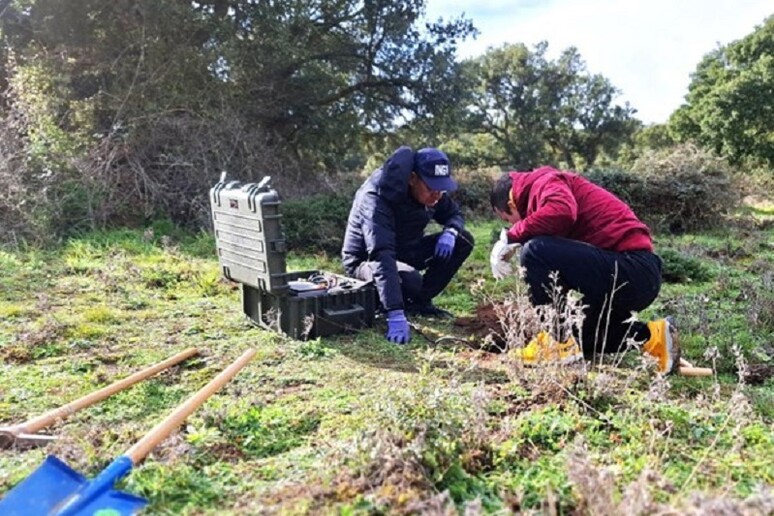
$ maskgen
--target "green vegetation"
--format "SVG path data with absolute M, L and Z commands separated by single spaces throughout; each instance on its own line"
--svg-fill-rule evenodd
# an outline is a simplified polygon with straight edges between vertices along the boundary
M 616 368 L 616 356 L 594 368 L 534 370 L 520 368 L 505 354 L 485 352 L 451 323 L 419 318 L 411 345 L 400 347 L 383 340 L 383 322 L 363 332 L 297 343 L 249 324 L 241 314 L 238 287 L 220 278 L 211 235 L 183 233 L 166 223 L 156 223 L 150 231 L 92 232 L 47 251 L 24 249 L 0 251 L 0 393 L 0 423 L 18 422 L 75 398 L 192 345 L 203 354 L 49 428 L 62 439 L 44 449 L 0 452 L 0 494 L 28 475 L 51 452 L 91 476 L 249 346 L 257 349 L 257 357 L 121 484 L 124 489 L 151 498 L 150 514 L 339 513 L 343 514 L 537 510 L 602 514 L 705 510 L 722 503 L 732 511 L 765 514 L 773 505 L 774 403 L 774 287 L 774 229 L 739 228 L 693 235 L 659 236 L 656 242 L 677 282 L 666 284 L 657 303 L 640 317 L 675 315 L 688 361 L 716 368 L 712 378 L 655 377 L 652 364 L 631 351 Z M 489 240 L 497 224 L 488 221 L 470 224 L 477 241 L 473 255 L 438 302 L 459 315 L 471 315 L 483 301 L 502 298 L 509 285 L 495 284 L 487 272 Z M 288 259 L 290 269 L 318 268 L 341 271 L 335 259 L 297 252 Z
M 283 229 L 289 248 L 301 250 L 307 253 L 322 252 L 332 255 L 338 254 L 342 246 L 344 234 L 343 229 L 346 224 L 354 195 L 355 189 L 350 191 L 328 195 L 320 195 L 300 200 L 283 203 L 282 210 L 282 218 Z
M 467 100 L 469 112 L 464 118 L 467 130 L 472 134 L 485 135 L 476 146 L 460 146 L 460 162 L 475 166 L 500 164 L 527 171 L 547 163 L 561 163 L 573 170 L 593 165 L 600 153 L 614 151 L 623 142 L 627 141 L 642 124 L 633 118 L 634 108 L 614 102 L 619 92 L 604 76 L 590 73 L 576 47 L 567 48 L 555 61 L 547 58 L 548 43 L 542 42 L 529 49 L 525 44 L 506 44 L 498 48 L 490 48 L 480 57 L 466 61 L 463 69 L 466 79 L 471 85 Z M 495 153 L 480 151 L 494 146 Z
M 737 176 L 725 161 L 710 153 L 691 145 L 678 145 L 655 151 L 645 151 L 626 171 L 598 169 L 587 172 L 586 177 L 621 197 L 652 229 L 673 232 L 699 232 L 725 225 L 728 214 L 736 212 L 739 206 L 740 191 Z
M 0 423 L 18 422 L 96 389 L 188 346 L 198 346 L 202 355 L 54 426 L 62 439 L 44 449 L 0 453 L 0 494 L 28 475 L 47 453 L 54 453 L 88 475 L 96 472 L 247 347 L 257 348 L 257 358 L 122 484 L 151 500 L 151 514 L 426 513 L 536 510 L 598 514 L 709 511 L 772 513 L 774 434 L 774 246 L 772 192 L 772 16 L 740 41 L 710 51 L 697 66 L 686 102 L 666 124 L 644 127 L 607 78 L 590 73 L 574 46 L 549 59 L 547 45 L 509 44 L 459 62 L 456 46 L 476 31 L 465 15 L 426 21 L 424 0 L 377 2 L 339 0 L 263 2 L 228 0 L 130 2 L 15 0 L 0 2 L 0 307 Z M 676 316 L 688 360 L 714 366 L 713 378 L 656 378 L 651 364 L 633 352 L 578 370 L 529 371 L 448 322 L 418 320 L 411 346 L 385 343 L 383 323 L 357 334 L 297 343 L 249 324 L 241 313 L 238 286 L 224 280 L 216 262 L 207 193 L 223 170 L 245 183 L 270 175 L 283 198 L 290 269 L 341 269 L 336 260 L 352 195 L 364 172 L 373 171 L 398 144 L 438 146 L 449 153 L 462 187 L 456 197 L 470 215 L 488 214 L 489 181 L 504 168 L 543 165 L 574 168 L 626 199 L 656 229 L 667 282 L 659 299 L 642 317 Z M 493 283 L 486 272 L 494 222 L 472 224 L 478 245 L 439 303 L 463 316 L 477 315 L 480 305 L 508 297 L 511 311 L 525 310 L 518 283 Z M 737 217 L 740 197 L 753 207 Z
M 750 162 L 774 167 L 774 148 L 771 143 L 774 127 L 770 114 L 771 98 L 770 92 L 774 86 L 774 76 L 771 72 L 774 61 L 774 16 L 770 16 L 744 38 L 708 52 L 697 66 L 690 85 L 685 104 L 672 114 L 669 123 L 670 131 L 681 141 L 694 140 L 724 156 L 736 164 Z
M 659 160 L 673 173 L 672 156 L 689 144 L 733 164 L 733 172 L 761 179 L 745 186 L 742 196 L 772 189 L 772 16 L 742 39 L 709 52 L 698 64 L 684 105 L 666 123 L 647 127 L 636 117 L 636 107 L 620 100 L 621 92 L 608 78 L 591 72 L 576 47 L 550 50 L 544 41 L 530 47 L 517 41 L 462 60 L 458 46 L 477 32 L 464 13 L 451 11 L 442 19 L 426 19 L 426 0 L 366 2 L 354 0 L 276 1 L 233 0 L 110 2 L 91 0 L 5 0 L 0 13 L 0 244 L 47 245 L 93 230 L 143 226 L 160 217 L 194 230 L 210 227 L 207 193 L 223 171 L 242 182 L 256 182 L 268 174 L 286 199 L 317 205 L 321 235 L 302 229 L 314 248 L 329 250 L 336 244 L 326 236 L 342 207 L 315 196 L 335 192 L 346 198 L 365 173 L 375 170 L 398 145 L 437 146 L 448 153 L 457 172 L 467 169 L 470 183 L 482 184 L 492 169 L 524 169 L 545 165 L 587 173 L 597 167 L 628 172 L 664 188 L 649 209 L 674 205 L 684 212 L 699 209 L 709 220 L 728 206 L 726 173 L 691 166 L 670 177 L 658 172 Z M 474 192 L 466 201 L 474 210 L 483 197 Z M 706 199 L 717 201 L 717 209 L 705 210 Z M 656 151 L 664 153 L 639 168 Z

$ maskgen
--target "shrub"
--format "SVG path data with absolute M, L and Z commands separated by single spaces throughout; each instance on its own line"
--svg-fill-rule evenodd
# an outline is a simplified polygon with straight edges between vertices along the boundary
M 225 110 L 199 116 L 182 113 L 165 113 L 136 119 L 97 137 L 80 140 L 50 123 L 41 125 L 29 108 L 17 100 L 13 111 L 0 117 L 0 242 L 32 241 L 42 242 L 72 235 L 80 231 L 123 226 L 141 226 L 149 219 L 162 217 L 189 228 L 209 227 L 210 217 L 208 192 L 224 169 L 232 178 L 245 182 L 257 181 L 270 174 L 278 191 L 292 191 L 296 196 L 326 191 L 326 183 L 316 177 L 314 181 L 305 181 L 296 163 L 279 149 L 264 142 L 263 133 L 238 116 Z M 49 147 L 43 146 L 30 136 L 42 134 Z
M 327 195 L 320 195 L 283 202 L 281 207 L 282 217 L 282 226 L 289 249 L 305 253 L 322 252 L 336 256 L 341 250 L 346 224 L 354 193 L 350 195 L 344 193 Z
M 589 179 L 611 191 L 628 203 L 640 217 L 654 229 L 675 232 L 702 230 L 720 226 L 728 213 L 738 206 L 739 196 L 734 187 L 730 168 L 725 161 L 691 145 L 682 145 L 662 150 L 645 152 L 634 164 L 631 172 L 616 170 L 593 170 L 585 174 Z
M 664 262 L 663 265 L 662 276 L 665 282 L 677 283 L 703 282 L 710 279 L 711 275 L 707 267 L 698 260 L 693 258 L 687 257 L 676 251 L 671 249 L 663 249 L 659 253 Z
M 489 194 L 495 179 L 500 175 L 499 169 L 495 168 L 484 168 L 486 169 L 464 170 L 457 170 L 453 173 L 459 185 L 459 189 L 453 193 L 453 197 L 463 210 L 465 216 L 480 216 L 484 217 L 491 216 L 491 209 L 489 201 Z
M 61 214 L 68 211 L 70 197 L 68 193 L 73 189 L 72 169 L 66 165 L 67 158 L 77 153 L 76 145 L 67 134 L 52 128 L 50 121 L 37 113 L 25 111 L 23 102 L 12 103 L 9 99 L 7 111 L 0 113 L 0 244 L 42 243 L 56 226 Z M 55 152 L 51 153 L 55 158 L 46 154 L 50 146 Z M 77 225 L 80 221 L 73 217 L 72 226 Z M 7 91 L 4 97 L 10 98 Z
M 644 177 L 651 196 L 649 209 L 668 221 L 669 228 L 687 231 L 716 227 L 722 224 L 724 216 L 738 206 L 739 197 L 732 184 L 730 166 L 722 159 L 688 144 L 661 151 L 655 151 L 645 154 L 635 162 L 632 172 Z
M 648 213 L 647 207 L 641 205 L 643 200 L 646 196 L 644 179 L 636 175 L 626 171 L 615 169 L 594 169 L 583 174 L 589 180 L 613 193 L 620 198 L 634 209 L 638 216 L 644 218 Z

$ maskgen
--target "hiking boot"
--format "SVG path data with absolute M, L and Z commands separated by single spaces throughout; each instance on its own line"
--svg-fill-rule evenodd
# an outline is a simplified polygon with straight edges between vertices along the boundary
M 426 303 L 409 303 L 405 305 L 404 310 L 407 315 L 414 315 L 439 318 L 454 318 L 453 314 L 437 307 L 431 302 Z
M 658 362 L 658 366 L 660 374 L 670 374 L 679 371 L 680 357 L 679 336 L 671 317 L 666 318 L 648 322 L 647 325 L 650 331 L 651 336 L 643 345 L 643 351 L 656 358 Z
M 558 342 L 545 331 L 542 331 L 524 347 L 512 349 L 509 353 L 511 357 L 521 361 L 524 365 L 532 366 L 556 364 L 563 365 L 570 364 L 583 359 L 583 354 L 579 346 L 573 337 L 569 337 L 565 342 Z

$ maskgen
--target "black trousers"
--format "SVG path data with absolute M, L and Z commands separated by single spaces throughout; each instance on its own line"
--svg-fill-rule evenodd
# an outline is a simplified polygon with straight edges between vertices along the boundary
M 462 230 L 458 234 L 452 254 L 448 259 L 444 260 L 435 257 L 435 244 L 442 233 L 436 233 L 424 236 L 415 248 L 399 251 L 396 257 L 404 304 L 425 304 L 430 302 L 446 287 L 472 251 L 474 244 L 473 236 L 467 230 Z M 354 276 L 364 281 L 373 281 L 373 266 L 375 262 L 366 261 L 360 264 L 356 270 Z
M 647 251 L 617 252 L 604 250 L 579 241 L 555 237 L 535 237 L 522 246 L 520 257 L 521 264 L 526 270 L 526 281 L 529 287 L 532 304 L 538 305 L 552 303 L 551 293 L 552 281 L 549 276 L 553 270 L 558 272 L 558 284 L 563 290 L 574 289 L 583 295 L 583 304 L 588 305 L 579 337 L 582 343 L 584 353 L 588 358 L 599 352 L 615 352 L 624 345 L 628 336 L 642 342 L 651 336 L 645 322 L 623 322 L 631 317 L 631 311 L 638 312 L 648 307 L 656 298 L 660 290 L 662 261 L 656 254 Z

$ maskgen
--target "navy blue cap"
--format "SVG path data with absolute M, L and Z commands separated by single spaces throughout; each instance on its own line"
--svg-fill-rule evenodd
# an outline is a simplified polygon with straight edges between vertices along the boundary
M 452 192 L 456 190 L 458 186 L 456 182 L 451 178 L 451 173 L 452 169 L 450 161 L 445 153 L 435 148 L 424 148 L 419 150 L 415 153 L 414 166 L 415 170 L 423 181 L 431 190 Z

